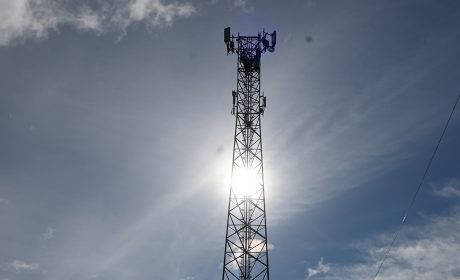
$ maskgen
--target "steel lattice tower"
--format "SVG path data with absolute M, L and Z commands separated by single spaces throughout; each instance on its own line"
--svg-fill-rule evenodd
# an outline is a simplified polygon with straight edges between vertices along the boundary
M 227 53 L 238 53 L 237 72 L 237 90 L 232 92 L 233 102 L 232 113 L 235 117 L 235 127 L 231 182 L 228 209 L 222 280 L 269 280 L 268 247 L 266 221 L 261 129 L 261 118 L 266 107 L 266 97 L 260 92 L 260 64 L 261 54 L 267 51 L 273 52 L 276 41 L 276 30 L 272 33 L 261 32 L 256 36 L 234 36 L 230 34 L 230 28 L 225 28 L 224 33 L 224 41 L 227 46 Z M 266 38 L 270 36 L 271 42 Z

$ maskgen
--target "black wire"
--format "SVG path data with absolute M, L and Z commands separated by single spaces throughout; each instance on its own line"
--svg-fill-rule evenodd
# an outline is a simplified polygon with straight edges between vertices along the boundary
M 420 191 L 434 159 L 447 129 L 453 115 L 455 111 L 457 105 L 460 98 L 460 94 L 459 94 L 452 109 L 448 119 L 445 125 L 441 135 L 434 150 L 426 168 L 421 179 L 417 189 L 413 196 L 409 205 L 406 210 L 398 227 L 389 246 L 388 246 L 384 256 L 373 279 L 376 280 L 378 275 L 380 272 L 385 261 L 388 257 L 389 253 L 391 249 L 395 243 L 399 235 L 401 229 L 406 220 L 407 216 L 409 212 L 413 206 Z

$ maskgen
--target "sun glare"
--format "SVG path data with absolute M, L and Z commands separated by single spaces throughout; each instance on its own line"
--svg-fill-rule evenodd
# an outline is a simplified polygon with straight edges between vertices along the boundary
M 260 189 L 260 185 L 258 181 L 257 175 L 255 171 L 247 168 L 243 168 L 235 171 L 233 175 L 232 182 L 232 187 L 235 194 L 240 195 L 247 197 L 252 195 Z

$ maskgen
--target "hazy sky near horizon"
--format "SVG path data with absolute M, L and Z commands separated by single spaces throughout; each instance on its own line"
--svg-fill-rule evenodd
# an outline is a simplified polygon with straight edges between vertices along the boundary
M 267 200 L 268 238 L 273 247 L 269 254 L 271 279 L 297 280 L 318 279 L 372 279 L 381 258 L 417 186 L 460 89 L 460 2 L 452 0 L 440 1 L 329 0 L 275 1 L 224 0 L 194 1 L 124 0 L 0 0 L 0 280 L 204 280 L 221 278 L 234 126 L 234 118 L 230 114 L 232 89 L 236 86 L 236 56 L 226 56 L 222 30 L 229 25 L 234 33 L 257 34 L 258 30 L 278 30 L 277 51 L 262 55 L 262 87 L 269 101 L 263 121 L 264 164 Z M 460 279 L 460 112 L 456 110 L 422 190 L 378 279 Z

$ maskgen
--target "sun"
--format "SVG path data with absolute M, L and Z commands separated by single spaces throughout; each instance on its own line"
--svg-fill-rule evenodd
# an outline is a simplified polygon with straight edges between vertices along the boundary
M 232 178 L 232 188 L 236 195 L 240 195 L 245 197 L 249 197 L 255 194 L 261 187 L 257 174 L 254 169 L 248 168 L 243 168 L 239 169 L 235 169 Z

